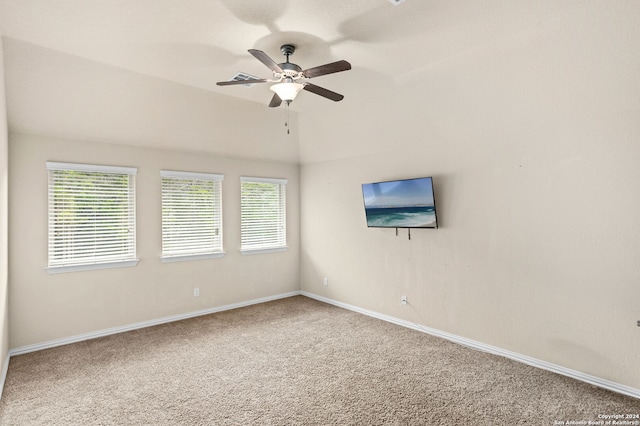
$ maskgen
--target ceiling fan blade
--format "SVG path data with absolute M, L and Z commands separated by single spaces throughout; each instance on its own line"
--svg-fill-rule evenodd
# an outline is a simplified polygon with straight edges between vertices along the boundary
M 234 80 L 217 82 L 216 84 L 219 86 L 236 85 L 244 85 L 258 83 L 264 83 L 268 81 L 267 79 L 247 79 L 245 80 Z
M 275 72 L 279 73 L 283 73 L 282 68 L 265 53 L 262 51 L 254 49 L 249 49 L 248 52 L 252 54 L 256 58 L 264 64 L 270 69 Z
M 335 92 L 329 90 L 310 83 L 306 83 L 303 89 L 311 92 L 334 101 L 341 101 L 344 97 L 344 96 Z
M 278 95 L 277 93 L 274 93 L 274 95 L 271 100 L 269 104 L 269 107 L 278 107 L 281 105 L 282 101 L 282 100 Z
M 351 69 L 351 64 L 344 60 L 339 61 L 323 65 L 308 69 L 302 72 L 305 77 L 310 78 L 333 73 L 349 70 Z

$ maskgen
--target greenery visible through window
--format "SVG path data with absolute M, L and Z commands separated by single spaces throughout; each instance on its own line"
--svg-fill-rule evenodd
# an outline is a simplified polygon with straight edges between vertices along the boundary
M 281 179 L 241 177 L 241 251 L 269 250 L 286 248 L 286 180 Z
M 49 227 L 48 264 L 50 269 L 63 267 L 101 265 L 117 262 L 135 261 L 135 177 L 136 169 L 130 168 L 47 162 L 49 181 Z
M 221 185 L 222 175 L 184 172 L 162 171 L 162 253 L 164 261 L 176 260 L 187 257 L 213 257 L 209 255 L 222 254 L 222 222 L 221 199 Z

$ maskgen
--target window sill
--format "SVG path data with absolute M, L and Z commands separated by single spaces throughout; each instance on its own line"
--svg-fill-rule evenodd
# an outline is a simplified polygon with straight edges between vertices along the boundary
M 270 253 L 280 252 L 283 252 L 288 250 L 288 246 L 283 246 L 279 247 L 275 247 L 258 249 L 241 249 L 241 254 L 244 255 L 265 254 Z
M 206 259 L 221 258 L 225 256 L 225 252 L 219 252 L 215 253 L 204 254 L 192 255 L 183 255 L 167 256 L 161 257 L 162 263 L 171 263 L 176 262 L 196 260 Z
M 93 270 L 106 269 L 128 267 L 132 267 L 137 265 L 140 259 L 134 259 L 132 260 L 116 261 L 99 263 L 87 264 L 67 265 L 48 267 L 46 269 L 48 274 L 53 274 L 84 271 Z

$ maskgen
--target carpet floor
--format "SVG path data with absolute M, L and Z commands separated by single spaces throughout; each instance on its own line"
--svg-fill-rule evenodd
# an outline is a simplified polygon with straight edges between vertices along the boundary
M 640 401 L 495 355 L 476 351 L 451 342 L 300 296 L 265 303 L 12 357 L 0 406 L 0 425 L 450 425 L 527 425 L 598 424 L 602 415 L 640 414 Z

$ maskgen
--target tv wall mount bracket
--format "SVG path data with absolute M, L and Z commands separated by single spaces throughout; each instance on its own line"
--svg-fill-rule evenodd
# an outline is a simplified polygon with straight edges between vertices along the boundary
M 407 228 L 408 232 L 408 239 L 411 240 L 411 228 Z M 395 228 L 396 230 L 396 236 L 398 236 L 398 229 L 400 228 Z

